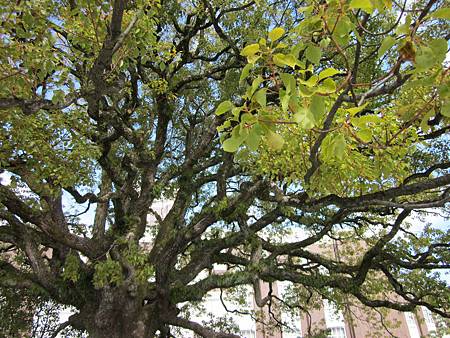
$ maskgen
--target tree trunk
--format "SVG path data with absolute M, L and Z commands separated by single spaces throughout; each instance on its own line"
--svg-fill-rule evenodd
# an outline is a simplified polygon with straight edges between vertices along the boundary
M 136 338 L 153 337 L 158 327 L 157 318 L 149 316 L 150 311 L 144 307 L 140 298 L 129 294 L 126 290 L 115 288 L 108 288 L 103 290 L 100 302 L 88 310 L 89 315 L 84 314 L 84 323 L 90 337 L 97 338 L 126 338 L 124 337 Z

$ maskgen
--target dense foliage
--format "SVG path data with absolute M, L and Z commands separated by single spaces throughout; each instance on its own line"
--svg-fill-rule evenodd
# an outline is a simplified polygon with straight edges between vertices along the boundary
M 449 68 L 445 61 L 448 48 L 450 8 L 441 0 L 416 1 L 368 0 L 285 1 L 195 0 L 66 0 L 14 1 L 0 0 L 0 159 L 2 178 L 0 189 L 0 307 L 9 308 L 1 316 L 58 304 L 77 309 L 61 329 L 69 327 L 87 332 L 93 337 L 169 337 L 182 327 L 205 337 L 236 337 L 226 319 L 197 324 L 185 314 L 213 289 L 228 290 L 227 297 L 238 299 L 244 285 L 253 287 L 258 306 L 273 306 L 275 296 L 259 294 L 260 282 L 288 281 L 293 284 L 281 305 L 293 311 L 313 309 L 323 297 L 336 303 L 338 307 L 367 306 L 381 312 L 386 308 L 409 312 L 421 305 L 443 317 L 450 318 L 450 292 L 444 274 L 450 267 L 450 230 L 448 223 L 426 224 L 428 215 L 439 213 L 444 221 L 449 216 L 450 186 L 448 133 L 450 117 Z M 2 333 L 21 332 L 32 324 L 10 320 Z M 153 209 L 156 201 L 170 200 L 170 211 L 162 215 Z M 217 263 L 228 266 L 225 274 L 208 274 Z

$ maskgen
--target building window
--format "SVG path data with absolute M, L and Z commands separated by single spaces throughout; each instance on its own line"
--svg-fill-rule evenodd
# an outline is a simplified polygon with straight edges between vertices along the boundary
M 411 312 L 406 312 L 404 313 L 405 315 L 406 321 L 410 336 L 410 338 L 420 338 L 420 335 L 418 327 L 415 319 L 415 315 Z
M 345 329 L 345 323 L 342 311 L 338 310 L 334 303 L 327 301 L 329 300 L 324 300 L 323 302 L 324 314 L 327 328 L 330 330 L 329 338 L 346 338 Z
M 422 307 L 422 310 L 425 321 L 428 331 L 436 331 L 436 325 L 435 325 L 431 311 L 427 308 L 426 307 Z
M 345 330 L 344 327 L 332 327 L 334 328 L 330 328 L 330 333 L 328 337 L 331 338 L 346 338 Z
M 342 311 L 339 311 L 335 305 L 335 304 L 327 300 L 323 300 L 323 304 L 325 320 L 326 322 L 327 328 L 338 327 L 345 327 L 345 324 L 343 315 Z
M 281 314 L 281 321 L 287 326 L 282 328 L 282 338 L 298 338 L 302 336 L 301 321 L 300 313 L 298 310 L 292 311 L 285 311 L 286 309 L 282 307 Z M 281 299 L 285 299 L 289 291 L 289 289 L 292 285 L 292 283 L 284 281 L 277 282 L 278 294 Z
M 251 330 L 243 330 L 241 331 L 240 332 L 240 336 L 244 338 L 255 338 L 255 331 Z

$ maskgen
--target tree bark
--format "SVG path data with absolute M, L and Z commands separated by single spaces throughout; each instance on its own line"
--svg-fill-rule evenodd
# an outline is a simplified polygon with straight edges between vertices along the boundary
M 139 297 L 130 294 L 127 290 L 116 288 L 107 288 L 102 292 L 102 296 L 98 304 L 90 309 L 85 310 L 90 315 L 85 315 L 83 320 L 90 337 L 97 338 L 121 338 L 125 337 L 136 338 L 151 337 L 158 327 L 157 318 L 149 315 L 152 311 L 145 307 Z

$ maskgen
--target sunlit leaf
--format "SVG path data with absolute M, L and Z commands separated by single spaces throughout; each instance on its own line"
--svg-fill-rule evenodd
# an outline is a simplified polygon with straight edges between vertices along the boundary
M 270 32 L 269 32 L 268 36 L 271 41 L 274 42 L 279 39 L 284 35 L 285 31 L 284 29 L 280 27 L 276 27 Z
M 334 76 L 334 75 L 338 74 L 342 73 L 341 72 L 333 68 L 327 68 L 319 73 L 319 81 L 325 78 Z
M 257 44 L 252 44 L 248 45 L 241 51 L 241 55 L 244 56 L 250 56 L 256 54 L 260 49 L 260 48 L 259 44 L 255 43 Z
M 219 116 L 229 111 L 235 107 L 231 101 L 225 101 L 221 103 L 220 103 L 218 107 L 216 109 L 215 114 Z
M 350 3 L 349 7 L 352 9 L 361 9 L 370 14 L 373 12 L 373 5 L 371 1 L 369 0 L 352 0 Z

